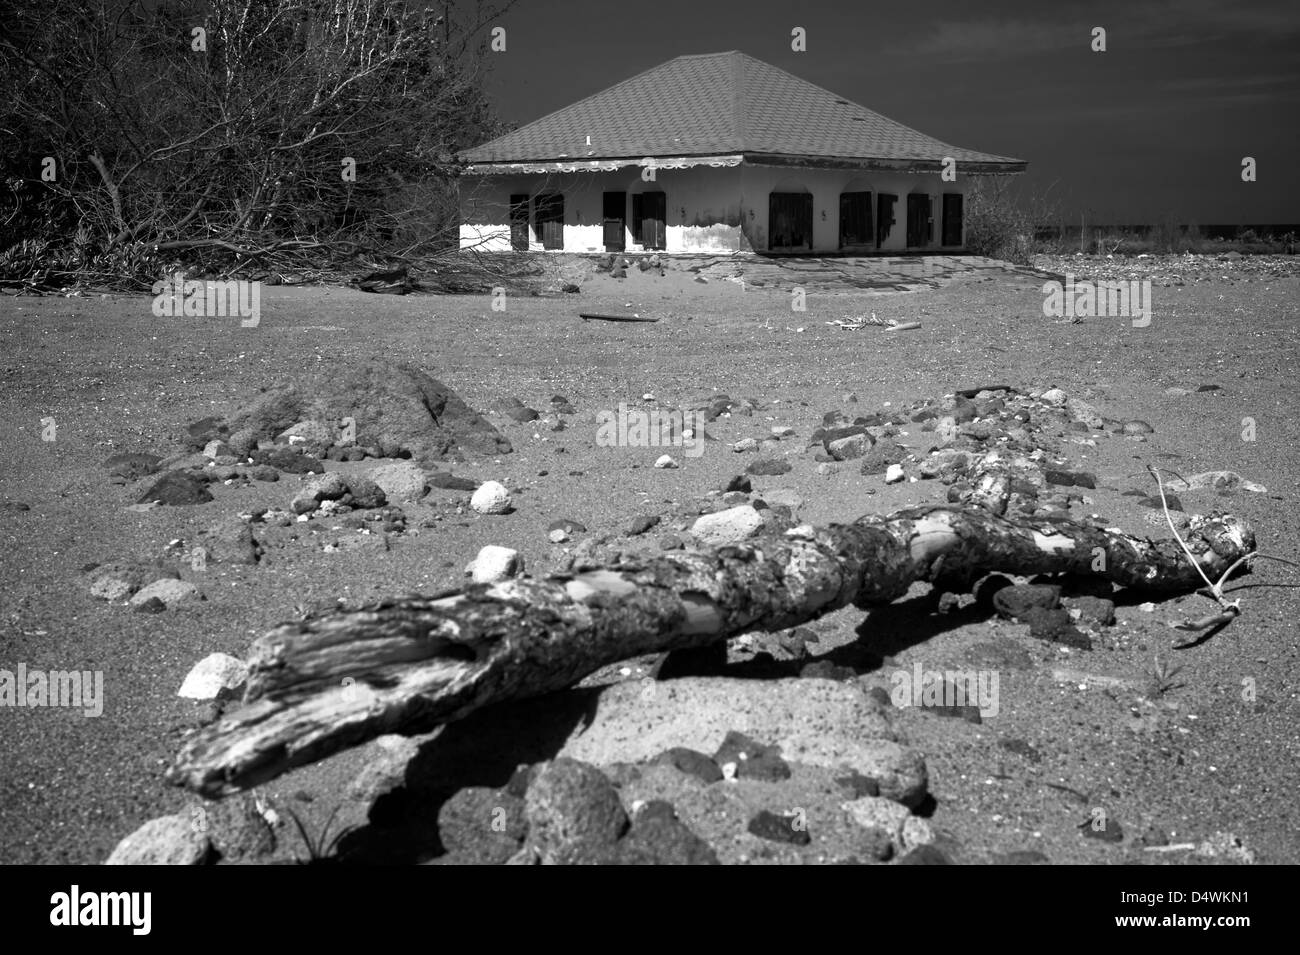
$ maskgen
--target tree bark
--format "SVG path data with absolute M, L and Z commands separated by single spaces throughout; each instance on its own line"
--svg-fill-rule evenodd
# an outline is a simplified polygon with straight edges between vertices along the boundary
M 805 524 L 788 532 L 718 549 L 621 560 L 542 580 L 520 579 L 436 595 L 402 597 L 278 626 L 253 643 L 245 705 L 189 740 L 168 773 L 169 780 L 211 798 L 238 792 L 385 733 L 420 734 L 495 702 L 563 689 L 603 666 L 638 655 L 704 645 L 749 631 L 786 629 L 851 604 L 863 609 L 889 603 L 921 580 L 947 590 L 964 589 L 988 572 L 1094 574 L 1122 585 L 1164 593 L 1193 590 L 1203 581 L 1174 540 L 1152 542 L 1074 522 L 1011 521 L 976 507 L 930 506 L 818 529 Z M 1249 524 L 1224 516 L 1194 519 L 1186 541 L 1211 580 L 1255 547 Z

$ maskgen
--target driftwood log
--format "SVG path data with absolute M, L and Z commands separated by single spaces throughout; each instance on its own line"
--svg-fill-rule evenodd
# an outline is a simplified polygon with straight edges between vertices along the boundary
M 739 545 L 611 563 L 541 580 L 519 579 L 432 596 L 403 597 L 281 625 L 258 639 L 252 649 L 245 705 L 196 734 L 183 749 L 168 774 L 171 781 L 213 799 L 259 785 L 287 771 L 387 733 L 421 734 L 491 703 L 564 689 L 603 666 L 637 655 L 705 645 L 748 631 L 786 629 L 851 604 L 863 608 L 890 603 L 919 580 L 950 590 L 963 590 L 988 572 L 1095 574 L 1121 585 L 1165 593 L 1194 590 L 1203 580 L 1174 540 L 1153 542 L 1075 522 L 1012 521 L 977 507 L 930 506 L 818 529 L 807 525 Z M 1193 519 L 1186 541 L 1206 574 L 1213 580 L 1256 546 L 1249 525 L 1229 515 Z

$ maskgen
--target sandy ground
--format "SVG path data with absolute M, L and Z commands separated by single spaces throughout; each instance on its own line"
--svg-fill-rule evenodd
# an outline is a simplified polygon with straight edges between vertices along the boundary
M 756 489 L 791 487 L 805 499 L 801 517 L 820 524 L 937 498 L 935 481 L 887 487 L 849 462 L 822 476 L 802 445 L 828 409 L 856 413 L 987 383 L 1064 387 L 1117 419 L 1143 418 L 1156 429 L 1145 441 L 1110 436 L 1072 451 L 1100 479 L 1092 507 L 1128 530 L 1161 535 L 1126 489 L 1151 490 L 1143 465 L 1158 462 L 1184 473 L 1231 467 L 1268 493 L 1185 493 L 1187 511 L 1231 510 L 1254 522 L 1262 551 L 1296 558 L 1299 427 L 1294 389 L 1300 353 L 1300 280 L 1238 270 L 1224 277 L 1156 287 L 1152 325 L 1137 329 L 1121 318 L 1058 324 L 1042 316 L 1040 282 L 1024 274 L 982 272 L 923 293 L 810 293 L 806 312 L 792 312 L 788 292 L 633 271 L 625 282 L 595 275 L 577 296 L 509 299 L 502 313 L 485 297 L 375 296 L 340 288 L 265 288 L 259 328 L 241 328 L 237 319 L 154 318 L 147 297 L 0 298 L 0 499 L 30 508 L 0 507 L 0 668 L 103 670 L 107 703 L 100 719 L 61 709 L 0 709 L 0 862 L 97 862 L 140 823 L 188 804 L 160 776 L 201 708 L 174 695 L 191 664 L 214 650 L 242 656 L 250 640 L 306 602 L 458 585 L 465 565 L 486 542 L 518 547 L 533 573 L 545 573 L 563 553 L 545 533 L 554 518 L 578 519 L 594 534 L 619 532 L 634 517 L 697 501 L 751 461 L 725 444 L 788 424 L 797 434 L 780 445 L 796 465 L 788 475 L 753 479 Z M 965 862 L 1030 848 L 1057 862 L 1179 862 L 1188 856 L 1143 854 L 1133 838 L 1157 826 L 1177 843 L 1232 831 L 1266 863 L 1300 862 L 1300 706 L 1297 691 L 1299 591 L 1300 571 L 1268 562 L 1236 587 L 1246 613 L 1214 639 L 1174 654 L 1168 621 L 1209 610 L 1202 597 L 1169 601 L 1152 612 L 1121 604 L 1115 649 L 1072 654 L 1029 638 L 1027 628 L 964 615 L 933 616 L 910 600 L 866 614 L 844 610 L 820 622 L 825 645 L 846 644 L 869 683 L 897 667 L 995 666 L 1001 674 L 1000 713 L 980 726 L 911 709 L 899 715 L 902 733 L 927 756 L 935 804 L 931 821 Z M 217 501 L 196 507 L 127 511 L 140 488 L 111 485 L 101 462 L 118 451 L 173 452 L 186 422 L 229 411 L 258 389 L 329 357 L 377 355 L 416 362 L 480 408 L 508 395 L 539 408 L 561 393 L 579 410 L 566 431 L 551 434 L 492 415 L 516 452 L 456 467 L 457 473 L 522 487 L 514 515 L 457 519 L 407 535 L 387 553 L 327 553 L 313 540 L 290 541 L 269 549 L 260 566 L 189 573 L 208 598 L 193 607 L 149 616 L 91 599 L 77 573 L 88 562 L 149 557 L 224 515 L 289 502 L 296 480 L 217 491 Z M 763 411 L 710 424 L 716 442 L 674 471 L 650 467 L 663 448 L 597 448 L 595 414 L 622 402 L 676 409 L 717 392 L 758 399 Z M 1142 682 L 1156 655 L 1182 665 L 1178 686 L 1150 706 L 1133 693 L 1056 681 L 1053 670 L 1067 668 Z M 353 752 L 265 787 L 272 801 L 308 789 L 323 797 L 365 758 Z M 1123 845 L 1082 838 L 1078 827 L 1098 803 L 1122 823 Z M 868 313 L 923 325 L 910 332 L 843 331 L 825 322 Z M 581 322 L 578 309 L 660 315 L 656 324 Z M 467 496 L 435 489 L 427 508 Z M 1256 420 L 1256 441 L 1242 441 L 1244 417 Z M 49 417 L 57 423 L 55 441 L 41 440 Z M 1256 698 L 1243 700 L 1243 680 L 1254 681 Z

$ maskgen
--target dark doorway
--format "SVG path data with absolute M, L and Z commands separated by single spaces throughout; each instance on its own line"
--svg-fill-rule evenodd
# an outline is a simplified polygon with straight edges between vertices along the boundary
M 529 196 L 525 194 L 511 194 L 509 212 L 511 236 L 511 248 L 520 251 L 527 251 L 529 247 Z
M 603 197 L 603 241 L 606 252 L 620 252 L 625 250 L 626 204 L 626 192 L 604 192 Z
M 563 226 L 564 222 L 564 202 L 562 194 L 542 194 L 535 199 L 537 227 L 544 250 L 563 250 L 564 246 Z
M 889 236 L 895 223 L 895 206 L 898 196 L 890 194 L 879 194 L 877 201 L 876 243 L 878 248 L 882 246 Z
M 813 242 L 813 201 L 811 193 L 780 193 L 774 192 L 770 194 L 769 216 L 769 251 L 811 251 Z
M 870 247 L 874 240 L 872 217 L 872 192 L 845 192 L 840 195 L 840 235 L 839 244 L 842 249 Z
M 907 233 L 906 244 L 908 248 L 922 247 L 929 244 L 933 236 L 933 222 L 931 208 L 931 197 L 927 194 L 909 194 L 907 198 Z
M 961 246 L 963 234 L 963 194 L 947 193 L 943 197 L 942 226 L 942 245 L 947 246 Z
M 646 249 L 661 250 L 666 249 L 666 195 L 663 191 L 633 194 L 632 202 L 633 238 Z

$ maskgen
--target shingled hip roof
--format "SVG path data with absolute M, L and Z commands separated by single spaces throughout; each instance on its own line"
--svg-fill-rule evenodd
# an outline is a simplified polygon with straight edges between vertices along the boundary
M 750 161 L 793 159 L 840 164 L 916 164 L 932 166 L 951 156 L 960 165 L 1004 172 L 1024 171 L 1025 161 L 956 147 L 937 140 L 742 52 L 680 56 L 482 145 L 461 152 L 460 159 L 473 165 L 561 162 L 743 154 Z

